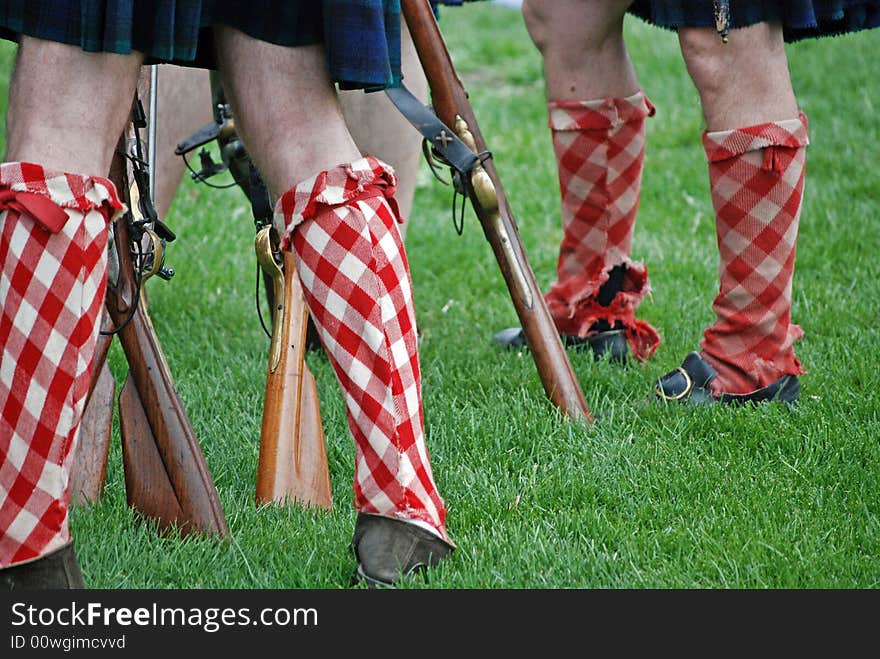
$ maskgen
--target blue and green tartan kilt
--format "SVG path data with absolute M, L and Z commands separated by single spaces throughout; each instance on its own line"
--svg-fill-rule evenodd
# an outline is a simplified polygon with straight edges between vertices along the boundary
M 255 38 L 275 44 L 292 47 L 324 43 L 331 77 L 343 88 L 379 89 L 396 84 L 400 79 L 400 0 L 3 0 L 0 4 L 0 37 L 17 40 L 19 34 L 78 46 L 87 52 L 145 53 L 147 63 L 165 63 L 214 68 L 214 46 L 212 25 L 221 24 L 236 28 Z
M 873 28 L 880 26 L 880 0 L 729 0 L 731 29 L 748 26 L 761 22 L 778 22 L 782 24 L 785 41 L 792 42 L 808 38 L 836 35 Z M 716 27 L 712 0 L 634 0 L 629 12 L 649 22 L 665 28 L 675 29 L 679 27 Z

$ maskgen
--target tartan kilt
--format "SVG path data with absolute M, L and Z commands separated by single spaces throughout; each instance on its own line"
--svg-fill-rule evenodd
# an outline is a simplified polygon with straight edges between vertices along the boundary
M 734 29 L 762 22 L 778 22 L 782 23 L 785 42 L 793 42 L 808 38 L 836 35 L 873 28 L 880 26 L 880 0 L 730 0 L 730 28 Z M 671 29 L 682 27 L 716 27 L 712 0 L 635 0 L 628 11 L 652 24 Z
M 20 34 L 77 46 L 88 52 L 130 53 L 134 50 L 145 53 L 147 63 L 169 63 L 215 69 L 212 24 L 222 24 L 236 28 L 255 38 L 278 45 L 292 47 L 324 43 L 332 79 L 344 88 L 382 89 L 400 81 L 400 0 L 8 0 L 0 4 L 0 37 L 16 40 Z

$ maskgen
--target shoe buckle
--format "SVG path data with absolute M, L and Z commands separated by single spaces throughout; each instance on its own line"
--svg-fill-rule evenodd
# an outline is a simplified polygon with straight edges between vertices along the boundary
M 671 401 L 678 401 L 687 397 L 691 392 L 694 386 L 694 382 L 688 372 L 682 367 L 678 367 L 674 370 L 682 375 L 686 383 L 684 390 L 677 394 L 673 395 L 669 395 L 664 392 L 659 381 L 655 386 L 655 392 L 660 399 Z

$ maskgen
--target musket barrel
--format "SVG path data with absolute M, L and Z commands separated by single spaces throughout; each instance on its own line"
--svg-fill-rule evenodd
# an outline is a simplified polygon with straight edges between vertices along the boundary
M 546 393 L 558 408 L 572 418 L 592 421 L 592 416 L 556 328 L 526 257 L 513 216 L 498 175 L 491 158 L 485 158 L 481 165 L 494 188 L 497 211 L 492 203 L 485 206 L 480 198 L 486 191 L 470 183 L 468 193 L 487 239 L 492 247 L 509 291 Z M 447 126 L 455 126 L 461 138 L 463 130 L 467 130 L 476 153 L 488 152 L 464 87 L 456 72 L 428 0 L 401 0 L 402 11 L 430 88 L 432 105 L 439 119 Z

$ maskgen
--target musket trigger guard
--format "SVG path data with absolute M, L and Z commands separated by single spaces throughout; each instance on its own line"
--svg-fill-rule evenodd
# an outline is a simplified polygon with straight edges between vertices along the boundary
M 162 240 L 155 231 L 151 229 L 147 229 L 144 234 L 149 238 L 151 245 L 151 249 L 146 253 L 152 256 L 149 270 L 143 271 L 143 281 L 145 281 L 161 270 L 164 260 L 164 244 Z

